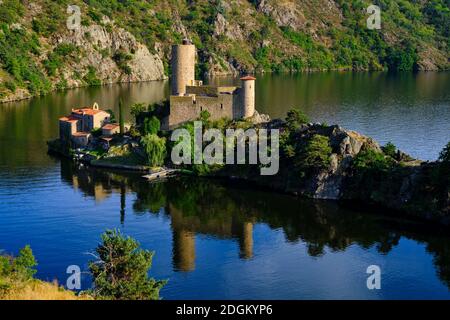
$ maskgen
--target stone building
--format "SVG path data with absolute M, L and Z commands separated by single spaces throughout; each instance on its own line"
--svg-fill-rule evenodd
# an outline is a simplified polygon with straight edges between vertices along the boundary
M 249 76 L 241 78 L 242 83 L 242 87 L 209 86 L 203 85 L 202 81 L 195 80 L 196 48 L 188 40 L 184 40 L 182 45 L 174 45 L 172 49 L 172 90 L 170 98 L 170 106 L 167 114 L 162 123 L 162 128 L 166 130 L 172 129 L 186 122 L 198 119 L 202 111 L 206 111 L 211 115 L 210 120 L 218 120 L 222 118 L 234 119 L 251 118 L 255 113 L 255 82 L 256 78 Z
M 108 112 L 99 109 L 98 105 L 96 102 L 92 107 L 88 107 L 79 109 L 73 109 L 70 115 L 59 119 L 59 127 L 60 139 L 65 142 L 69 141 L 73 142 L 77 146 L 86 146 L 91 140 L 91 134 L 92 130 L 101 128 L 110 122 L 111 116 Z

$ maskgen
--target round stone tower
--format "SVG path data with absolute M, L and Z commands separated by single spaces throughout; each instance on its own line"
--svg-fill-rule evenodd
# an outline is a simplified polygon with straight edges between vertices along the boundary
M 183 96 L 186 92 L 186 86 L 193 85 L 195 78 L 195 64 L 196 50 L 195 45 L 191 44 L 189 40 L 185 39 L 181 45 L 174 45 L 172 48 L 172 95 Z
M 252 117 L 255 113 L 255 80 L 257 79 L 251 76 L 246 76 L 242 78 L 241 77 L 242 85 L 242 116 L 243 118 L 247 118 Z

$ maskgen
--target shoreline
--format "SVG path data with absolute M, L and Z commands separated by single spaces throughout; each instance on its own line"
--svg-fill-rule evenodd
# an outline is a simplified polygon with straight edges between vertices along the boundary
M 281 74 L 288 75 L 298 75 L 305 74 L 303 75 L 318 74 L 333 73 L 356 74 L 370 74 L 374 73 L 387 74 L 397 74 L 401 73 L 406 74 L 418 74 L 450 72 L 450 69 L 436 70 L 422 70 L 398 72 L 386 70 L 358 70 L 335 68 L 337 69 L 320 70 L 285 71 L 277 72 L 272 71 L 254 72 L 254 74 L 262 76 L 267 75 Z M 0 99 L 0 105 L 5 105 L 17 102 L 30 100 L 36 98 L 42 98 L 57 93 L 62 93 L 73 90 L 79 89 L 100 88 L 108 86 L 147 83 L 165 81 L 170 81 L 167 75 L 164 79 L 141 81 L 130 81 L 102 83 L 101 85 L 84 85 L 69 87 L 62 89 L 55 88 L 43 95 L 31 95 L 20 98 L 7 100 L 4 98 Z M 233 77 L 238 77 L 238 74 L 230 73 L 228 74 L 206 75 L 206 79 L 222 78 Z M 16 90 L 26 90 L 21 87 Z

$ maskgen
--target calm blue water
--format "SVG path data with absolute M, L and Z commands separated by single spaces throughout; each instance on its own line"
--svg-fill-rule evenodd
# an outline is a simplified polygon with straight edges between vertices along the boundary
M 30 244 L 39 262 L 37 277 L 47 280 L 57 279 L 63 285 L 67 277 L 65 271 L 69 265 L 78 265 L 85 270 L 102 232 L 115 227 L 140 241 L 143 247 L 156 252 L 151 273 L 153 277 L 170 280 L 160 294 L 166 299 L 405 299 L 427 298 L 450 299 L 450 237 L 447 231 L 425 229 L 415 223 L 389 218 L 368 208 L 345 208 L 333 202 L 314 202 L 217 182 L 201 180 L 180 180 L 151 185 L 134 175 L 115 174 L 78 167 L 47 155 L 44 142 L 57 134 L 56 119 L 76 105 L 99 101 L 102 105 L 112 101 L 120 95 L 133 102 L 160 100 L 168 93 L 168 86 L 164 82 L 138 85 L 77 90 L 14 104 L 0 105 L 0 251 L 16 254 L 25 244 Z M 410 112 L 398 111 L 390 104 L 383 105 L 378 113 L 371 109 L 373 95 L 361 107 L 345 94 L 360 90 L 358 82 L 344 92 L 333 91 L 333 96 L 341 94 L 347 103 L 339 103 L 340 99 L 334 99 L 323 114 L 308 112 L 317 121 L 327 118 L 346 119 L 346 126 L 353 129 L 350 114 L 355 114 L 354 123 L 356 127 L 365 126 L 365 133 L 375 131 L 386 142 L 392 138 L 383 134 L 383 128 L 393 128 L 388 115 L 395 115 L 401 135 L 393 136 L 396 144 L 404 143 L 407 151 L 432 159 L 436 157 L 442 147 L 450 113 L 448 93 L 439 80 L 426 97 L 411 102 Z M 380 265 L 382 272 L 382 290 L 370 292 L 366 286 L 368 265 Z M 323 99 L 317 93 L 317 100 L 325 111 L 328 82 L 323 80 Z M 418 101 L 440 101 L 433 110 L 421 108 Z M 390 90 L 391 94 L 383 99 L 390 101 L 403 90 L 404 84 Z M 439 139 L 419 143 L 428 131 Z M 91 279 L 86 274 L 82 280 L 83 289 L 89 289 Z M 364 120 L 365 115 L 377 114 L 378 122 Z M 405 96 L 409 97 L 413 86 L 409 79 Z M 344 76 L 335 81 L 336 86 L 349 80 Z M 421 114 L 427 120 L 420 123 Z M 314 87 L 319 85 L 313 77 Z

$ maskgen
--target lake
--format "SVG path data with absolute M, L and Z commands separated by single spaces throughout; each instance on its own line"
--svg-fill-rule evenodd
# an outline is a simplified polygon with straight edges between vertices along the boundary
M 30 100 L 0 105 L 0 251 L 16 254 L 21 247 L 30 243 L 39 263 L 37 277 L 46 280 L 58 279 L 64 285 L 67 278 L 66 270 L 69 265 L 78 265 L 85 271 L 101 235 L 106 229 L 119 228 L 126 234 L 134 237 L 147 249 L 156 251 L 150 276 L 170 281 L 160 294 L 165 299 L 411 299 L 421 298 L 450 299 L 450 236 L 448 231 L 424 226 L 416 222 L 402 220 L 373 208 L 351 208 L 332 202 L 306 200 L 256 189 L 245 185 L 200 179 L 179 179 L 151 185 L 136 174 L 115 173 L 76 166 L 69 162 L 47 155 L 45 141 L 58 135 L 57 118 L 70 112 L 71 108 L 99 103 L 101 108 L 117 110 L 117 102 L 120 96 L 127 105 L 138 102 L 158 102 L 169 95 L 169 82 L 152 82 L 70 90 Z M 383 144 L 390 141 L 409 154 L 425 160 L 435 160 L 443 147 L 450 139 L 450 73 L 389 74 L 383 73 L 323 73 L 292 75 L 264 75 L 257 79 L 257 109 L 274 117 L 283 117 L 292 106 L 299 106 L 316 122 L 336 123 L 373 137 Z M 367 290 L 367 267 L 371 265 L 379 265 L 382 271 L 382 290 Z M 233 78 L 208 79 L 210 83 L 236 84 Z M 90 288 L 91 280 L 85 273 L 82 280 L 83 289 Z

